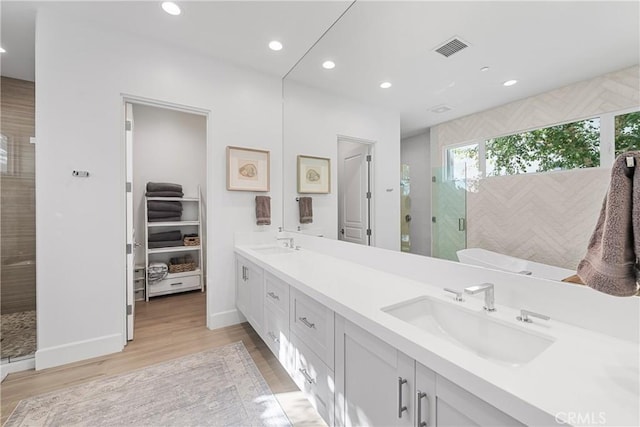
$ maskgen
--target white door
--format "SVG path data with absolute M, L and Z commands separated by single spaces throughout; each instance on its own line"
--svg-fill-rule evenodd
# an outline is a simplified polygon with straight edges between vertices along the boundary
M 134 329 L 134 312 L 135 308 L 134 293 L 135 244 L 135 235 L 133 213 L 133 193 L 132 195 L 133 181 L 133 105 L 126 102 L 125 113 L 125 135 L 126 157 L 126 244 L 127 249 L 126 288 L 126 317 L 127 331 L 126 335 L 128 341 L 133 339 Z
M 370 235 L 366 232 L 369 228 L 370 188 L 369 165 L 368 166 L 369 144 L 364 144 L 339 141 L 339 160 L 338 183 L 339 211 L 338 218 L 339 222 L 338 239 L 346 241 L 366 245 L 370 245 Z

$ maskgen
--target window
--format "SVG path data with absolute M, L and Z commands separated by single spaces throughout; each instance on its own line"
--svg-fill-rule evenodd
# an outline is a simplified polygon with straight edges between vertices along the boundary
M 454 182 L 458 188 L 467 188 L 469 183 L 476 181 L 481 178 L 481 173 L 479 157 L 479 144 L 471 144 L 469 145 L 448 148 L 446 152 L 447 172 L 447 179 Z
M 486 176 L 511 175 L 516 174 L 591 167 L 596 167 L 600 165 L 600 118 L 594 118 L 585 120 L 564 124 L 496 138 L 486 141 Z
M 617 156 L 624 152 L 634 150 L 640 150 L 640 111 L 638 111 L 615 116 L 615 155 Z

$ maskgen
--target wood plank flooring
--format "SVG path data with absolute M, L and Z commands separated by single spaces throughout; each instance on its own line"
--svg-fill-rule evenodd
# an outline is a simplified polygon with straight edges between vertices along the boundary
M 325 425 L 283 368 L 254 330 L 246 323 L 209 331 L 205 325 L 205 294 L 198 291 L 184 294 L 155 298 L 148 302 L 137 302 L 136 307 L 136 321 L 133 341 L 128 344 L 123 352 L 40 371 L 29 371 L 10 374 L 0 386 L 1 398 L 1 420 L 3 424 L 21 399 L 97 379 L 119 374 L 208 349 L 225 345 L 233 342 L 242 341 L 273 392 L 292 422 L 297 426 Z

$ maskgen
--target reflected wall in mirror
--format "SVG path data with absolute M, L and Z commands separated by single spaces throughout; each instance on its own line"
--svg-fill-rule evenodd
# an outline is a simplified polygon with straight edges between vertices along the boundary
M 457 260 L 459 249 L 485 248 L 494 267 L 537 276 L 539 264 L 561 268 L 548 276 L 557 280 L 566 272 L 573 272 L 585 252 L 609 182 L 610 167 L 617 152 L 640 148 L 640 40 L 640 5 L 636 2 L 431 2 L 355 2 L 284 79 L 284 227 L 288 230 L 299 230 L 338 239 L 340 228 L 337 192 L 314 197 L 314 224 L 305 227 L 297 223 L 296 190 L 296 155 L 305 154 L 327 157 L 338 165 L 338 140 L 343 137 L 372 141 L 371 240 L 375 246 Z M 321 66 L 326 59 L 336 63 L 329 71 Z M 516 257 L 493 260 L 492 252 Z M 341 185 L 336 169 L 331 181 Z

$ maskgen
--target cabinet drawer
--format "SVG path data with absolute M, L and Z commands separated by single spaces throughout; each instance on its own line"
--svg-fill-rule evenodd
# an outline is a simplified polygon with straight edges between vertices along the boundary
M 293 333 L 291 333 L 291 344 L 294 349 L 295 358 L 294 369 L 292 376 L 295 382 L 305 395 L 312 405 L 329 426 L 333 425 L 334 415 L 334 395 L 332 391 L 334 383 L 334 372 L 312 351 Z
M 200 275 L 194 275 L 192 276 L 185 276 L 177 278 L 168 278 L 155 282 L 151 282 L 149 288 L 149 296 L 175 292 L 176 291 L 196 289 L 200 288 Z
M 316 355 L 333 370 L 334 364 L 334 312 L 306 295 L 292 288 L 290 291 L 290 326 L 291 332 L 295 332 Z
M 265 305 L 264 310 L 264 340 L 269 348 L 287 370 L 290 371 L 294 368 L 294 355 L 292 347 L 289 343 L 289 338 L 288 317 L 284 317 L 284 315 L 269 305 Z
M 265 272 L 265 301 L 281 312 L 284 315 L 288 318 L 289 312 L 289 285 L 283 282 L 271 274 Z

